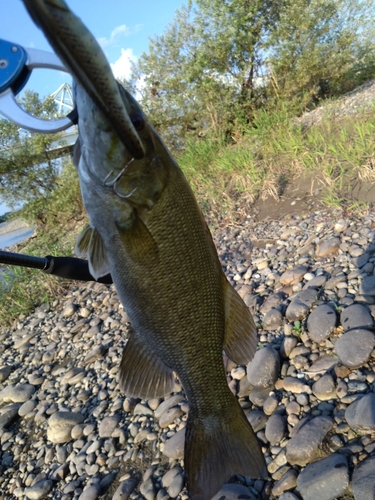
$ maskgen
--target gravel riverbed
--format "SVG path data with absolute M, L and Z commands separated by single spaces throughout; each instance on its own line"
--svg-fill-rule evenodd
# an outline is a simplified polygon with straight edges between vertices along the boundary
M 249 216 L 241 223 L 214 231 L 214 238 L 225 273 L 251 309 L 258 327 L 258 349 L 253 361 L 246 366 L 238 366 L 226 359 L 228 382 L 257 434 L 267 462 L 270 480 L 263 481 L 235 475 L 214 500 L 279 498 L 285 500 L 375 499 L 375 334 L 375 212 L 357 215 L 320 209 L 307 215 L 292 214 L 279 220 L 255 221 Z M 117 383 L 118 370 L 130 325 L 113 287 L 93 283 L 77 285 L 49 306 L 44 305 L 0 333 L 0 499 L 41 499 L 82 500 L 107 499 L 188 500 L 184 487 L 183 450 L 184 429 L 189 408 L 182 389 L 176 382 L 173 394 L 165 398 L 143 401 L 122 394 Z

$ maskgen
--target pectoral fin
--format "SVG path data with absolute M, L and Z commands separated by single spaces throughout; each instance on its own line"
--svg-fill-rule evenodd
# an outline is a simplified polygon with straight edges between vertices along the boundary
M 89 269 L 92 276 L 97 279 L 110 273 L 110 265 L 104 246 L 103 240 L 97 230 L 88 224 L 83 230 L 77 239 L 75 250 L 76 255 L 80 257 L 87 258 L 89 262 Z
M 155 355 L 134 332 L 130 337 L 124 350 L 122 360 L 120 366 L 120 373 L 119 382 L 121 388 L 127 396 L 139 397 L 143 399 L 148 399 L 161 397 L 172 392 L 174 385 L 174 378 L 172 370 Z
M 116 224 L 121 240 L 125 247 L 127 252 L 134 262 L 136 262 L 145 259 L 158 259 L 158 246 L 149 230 L 136 211 L 134 211 L 131 225 L 127 224 L 126 228 L 119 223 Z
M 225 302 L 225 310 L 226 328 L 223 349 L 231 360 L 242 365 L 247 364 L 253 357 L 255 353 L 257 345 L 257 333 L 253 318 L 248 308 L 241 298 L 227 280 L 223 273 L 223 282 Z

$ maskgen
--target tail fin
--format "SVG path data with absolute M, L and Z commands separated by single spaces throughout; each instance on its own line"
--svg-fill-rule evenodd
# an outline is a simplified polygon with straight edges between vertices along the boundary
M 267 478 L 267 468 L 257 439 L 247 419 L 236 400 L 229 410 L 224 410 L 221 415 L 208 417 L 203 419 L 196 416 L 190 409 L 185 440 L 185 455 L 184 464 L 187 477 L 187 486 L 190 500 L 210 500 L 220 489 L 223 484 L 235 473 L 254 478 Z

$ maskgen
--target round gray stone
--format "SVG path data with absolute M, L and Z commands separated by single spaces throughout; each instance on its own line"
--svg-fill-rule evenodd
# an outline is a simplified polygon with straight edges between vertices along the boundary
M 350 404 L 345 412 L 345 418 L 349 426 L 356 432 L 362 435 L 367 434 L 371 434 L 375 432 L 375 393 L 369 393 Z
M 341 314 L 340 319 L 342 325 L 345 330 L 349 330 L 357 328 L 371 328 L 374 322 L 368 308 L 363 305 L 359 304 L 354 304 L 344 309 Z
M 77 412 L 66 412 L 58 411 L 51 416 L 48 421 L 47 437 L 51 442 L 56 443 L 63 443 L 67 442 L 71 440 L 71 431 L 74 426 L 83 422 L 84 416 Z
M 318 399 L 322 401 L 331 399 L 336 397 L 336 390 L 335 383 L 333 377 L 329 374 L 324 374 L 318 381 L 313 384 L 312 389 L 313 393 Z
M 255 433 L 264 428 L 265 425 L 267 421 L 267 417 L 262 411 L 258 410 L 253 410 L 249 412 L 248 412 L 246 416 L 253 429 Z
M 341 242 L 339 238 L 334 237 L 328 239 L 324 241 L 317 247 L 316 252 L 316 256 L 319 257 L 324 257 L 333 253 L 337 252 L 340 246 Z
M 272 308 L 268 310 L 264 316 L 263 321 L 263 328 L 267 330 L 277 329 L 282 323 L 283 318 L 282 314 L 278 309 Z
M 318 291 L 314 288 L 309 288 L 298 293 L 294 296 L 285 313 L 286 317 L 289 321 L 294 321 L 304 319 L 307 315 L 312 307 L 318 299 Z
M 101 422 L 98 430 L 100 439 L 101 438 L 108 438 L 110 437 L 117 426 L 120 420 L 120 415 L 116 414 L 118 415 L 109 416 L 104 418 Z
M 317 458 L 319 452 L 318 450 L 326 435 L 332 427 L 333 423 L 332 419 L 328 417 L 315 417 L 308 421 L 303 425 L 301 425 L 296 433 L 288 443 L 286 447 L 286 457 L 288 462 L 292 465 L 296 464 L 303 466 Z
M 40 500 L 44 498 L 49 494 L 53 487 L 53 481 L 51 480 L 42 480 L 27 488 L 25 488 L 24 493 L 28 499 L 33 500 Z
M 309 267 L 305 266 L 300 266 L 295 268 L 294 269 L 285 271 L 280 277 L 280 283 L 284 285 L 293 285 L 301 281 L 302 281 L 303 276 L 307 273 Z
M 137 483 L 136 479 L 132 478 L 129 478 L 120 484 L 113 496 L 112 500 L 127 500 L 136 487 Z
M 257 351 L 252 361 L 249 362 L 247 366 L 247 379 L 254 388 L 265 389 L 273 386 L 278 377 L 280 368 L 280 360 L 279 355 L 276 350 L 271 347 L 267 347 Z
M 374 276 L 369 276 L 364 278 L 359 287 L 359 294 L 362 295 L 366 295 L 375 296 L 375 276 L 373 275 Z
M 285 417 L 277 413 L 270 416 L 266 424 L 265 433 L 266 439 L 272 444 L 270 445 L 275 445 L 281 442 L 285 435 L 286 429 L 286 424 Z
M 375 345 L 375 337 L 373 333 L 364 329 L 353 329 L 341 336 L 335 343 L 335 351 L 339 358 L 342 364 L 352 369 L 360 367 L 367 362 Z
M 84 490 L 79 497 L 79 500 L 96 500 L 98 497 L 100 493 L 100 488 L 98 484 L 94 484 L 96 485 L 91 485 Z
M 242 485 L 232 483 L 234 484 L 225 484 L 220 490 L 211 500 L 256 500 L 256 498 L 251 492 L 248 488 Z
M 0 401 L 7 402 L 19 403 L 23 403 L 29 400 L 35 391 L 35 386 L 28 384 L 19 384 L 15 385 L 10 385 L 5 387 L 0 393 Z
M 184 455 L 184 450 L 185 438 L 186 428 L 179 431 L 173 436 L 165 442 L 163 452 L 167 457 L 175 459 L 182 458 Z
M 297 481 L 297 487 L 304 500 L 333 500 L 341 496 L 346 490 L 349 484 L 349 475 L 347 461 L 345 456 L 340 454 L 332 454 L 332 455 L 308 465 L 299 475 Z
M 2 383 L 8 378 L 12 371 L 12 367 L 10 366 L 5 366 L 1 368 L 0 369 L 0 383 Z
M 361 462 L 354 470 L 352 478 L 352 483 L 351 485 L 355 500 L 375 500 L 375 456 L 371 456 Z
M 337 316 L 335 311 L 328 305 L 324 304 L 315 308 L 311 313 L 308 318 L 307 323 L 307 327 L 309 334 L 310 338 L 315 342 L 319 343 L 327 339 L 331 334 L 336 326 L 337 322 Z

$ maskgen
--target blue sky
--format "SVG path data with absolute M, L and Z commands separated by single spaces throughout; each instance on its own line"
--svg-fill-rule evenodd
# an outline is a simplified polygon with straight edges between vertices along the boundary
M 148 50 L 149 38 L 157 34 L 162 34 L 166 26 L 173 20 L 176 10 L 183 4 L 185 0 L 68 0 L 69 7 L 78 15 L 100 43 L 117 77 L 129 75 L 129 59 L 135 60 L 144 52 Z M 25 47 L 32 47 L 38 49 L 52 51 L 41 30 L 34 25 L 25 8 L 20 0 L 0 0 L 1 17 L 0 24 L 0 38 L 17 43 Z M 71 80 L 69 76 L 61 72 L 46 70 L 34 70 L 26 88 L 37 91 L 42 97 L 51 94 L 63 83 Z M 0 214 L 7 210 L 5 206 L 0 204 Z

